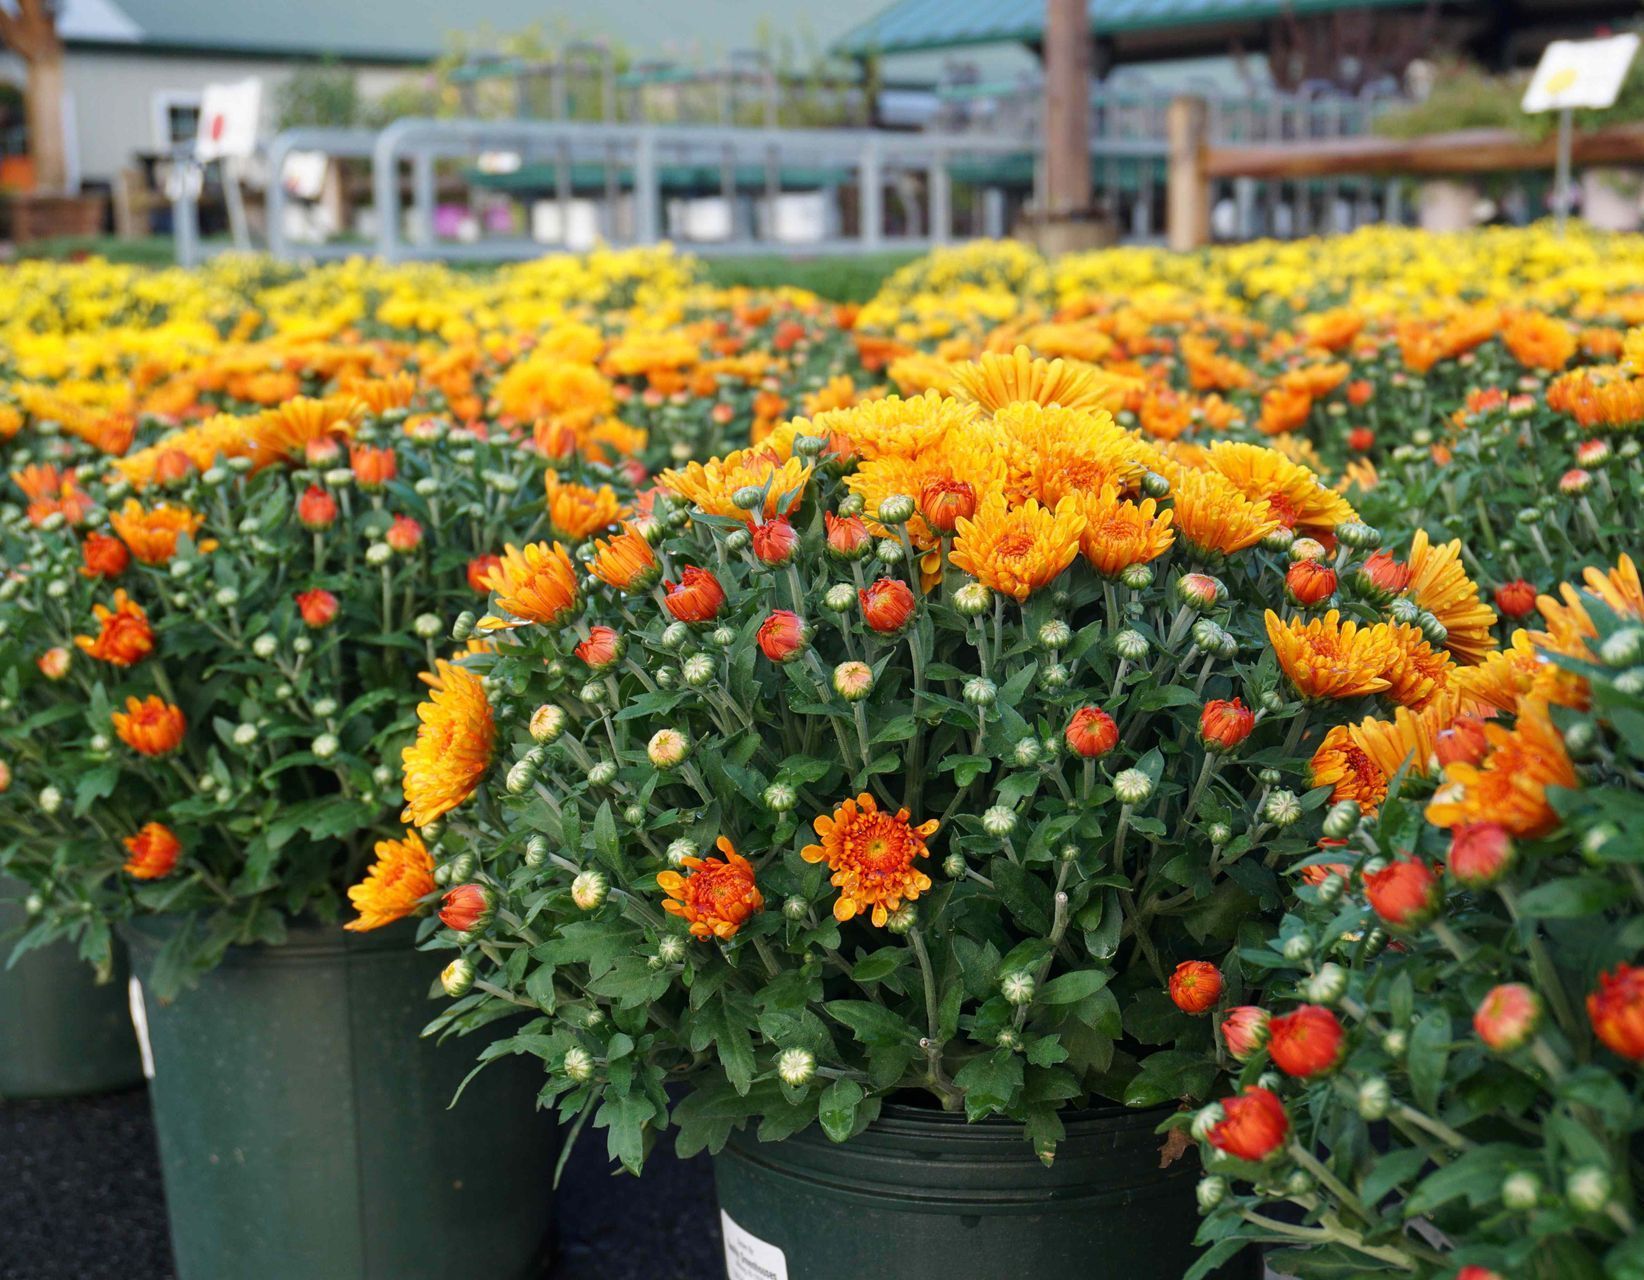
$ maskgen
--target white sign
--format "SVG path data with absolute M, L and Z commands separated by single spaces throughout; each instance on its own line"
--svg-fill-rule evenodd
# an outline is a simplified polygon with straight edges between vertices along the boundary
M 231 84 L 208 84 L 203 91 L 195 147 L 197 160 L 204 162 L 225 158 L 250 158 L 256 151 L 261 109 L 261 80 L 252 78 Z
M 741 1227 L 722 1208 L 721 1213 L 727 1280 L 789 1280 L 784 1253 L 780 1248 L 753 1235 Z
M 1614 103 L 1640 43 L 1639 35 L 1629 33 L 1609 38 L 1580 41 L 1554 41 L 1547 46 L 1522 101 L 1522 109 L 1528 113 L 1575 108 L 1605 109 Z
M 290 151 L 285 157 L 281 179 L 283 189 L 291 196 L 306 200 L 318 200 L 323 193 L 329 165 L 329 156 L 323 151 Z

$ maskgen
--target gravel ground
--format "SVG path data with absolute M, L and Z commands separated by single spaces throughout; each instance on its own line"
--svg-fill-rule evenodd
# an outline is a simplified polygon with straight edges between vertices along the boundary
M 0 1280 L 172 1280 L 162 1188 L 146 1092 L 137 1090 L 94 1098 L 0 1103 Z M 560 1254 L 550 1280 L 722 1280 L 721 1246 L 710 1166 L 704 1157 L 681 1163 L 659 1146 L 642 1180 L 608 1174 L 600 1134 L 590 1134 L 573 1155 L 559 1192 Z

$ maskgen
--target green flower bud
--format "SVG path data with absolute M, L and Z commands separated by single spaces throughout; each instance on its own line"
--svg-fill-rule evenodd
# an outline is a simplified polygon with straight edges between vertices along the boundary
M 604 903 L 609 893 L 610 886 L 608 878 L 604 873 L 596 870 L 589 869 L 581 872 L 574 878 L 571 889 L 573 902 L 582 911 L 593 911 Z
M 1567 1202 L 1579 1212 L 1596 1214 L 1604 1210 L 1612 1195 L 1613 1181 L 1610 1174 L 1602 1167 L 1595 1165 L 1584 1165 L 1572 1170 L 1566 1177 L 1565 1194 Z
M 681 649 L 690 641 L 691 633 L 687 624 L 677 621 L 668 624 L 661 635 L 660 642 L 662 647 L 670 651 L 677 651 Z
M 1313 951 L 1313 941 L 1307 934 L 1293 934 L 1283 942 L 1281 950 L 1285 959 L 1295 963 L 1305 960 Z
M 1066 687 L 1070 679 L 1070 673 L 1068 667 L 1061 663 L 1048 663 L 1038 673 L 1037 682 L 1041 688 L 1048 690 L 1056 690 Z
M 1207 1139 L 1211 1131 L 1225 1120 L 1226 1114 L 1222 1104 L 1218 1102 L 1213 1102 L 1200 1108 L 1195 1114 L 1191 1124 L 1190 1132 L 1196 1140 L 1203 1141 Z
M 963 616 L 979 616 L 992 608 L 992 591 L 981 582 L 968 582 L 954 592 L 953 601 L 955 609 Z
M 840 500 L 837 506 L 837 514 L 843 518 L 861 515 L 865 509 L 865 501 L 860 494 L 850 493 Z
M 453 623 L 451 633 L 452 639 L 459 643 L 466 642 L 471 636 L 477 623 L 477 618 L 474 612 L 466 610 L 459 614 Z
M 1381 532 L 1374 527 L 1359 521 L 1347 521 L 1336 526 L 1335 533 L 1337 540 L 1344 545 L 1356 550 L 1367 550 L 1379 547 L 1382 541 Z
M 1036 989 L 1036 981 L 1029 972 L 1017 970 L 1004 973 L 1000 979 L 1000 991 L 1007 1003 L 1016 1006 L 1024 1006 L 1032 1002 Z
M 440 975 L 441 986 L 448 997 L 459 998 L 467 993 L 472 987 L 476 976 L 474 962 L 465 956 L 459 956 L 443 968 Z
M 967 864 L 965 858 L 960 853 L 950 853 L 943 861 L 944 872 L 949 876 L 956 879 L 965 875 L 967 871 Z
M 547 746 L 557 740 L 565 728 L 567 717 L 562 708 L 551 704 L 544 704 L 537 707 L 529 720 L 529 732 L 534 741 Z
M 1336 1003 L 1345 994 L 1348 984 L 1348 973 L 1342 966 L 1333 962 L 1326 962 L 1305 982 L 1304 989 L 1307 1000 L 1313 1004 L 1328 1005 Z
M 766 807 L 773 812 L 784 813 L 792 810 L 797 805 L 797 793 L 791 785 L 781 782 L 771 783 L 764 790 L 762 799 Z
M 816 1065 L 814 1055 L 807 1049 L 800 1047 L 791 1047 L 781 1051 L 777 1057 L 776 1066 L 777 1073 L 781 1081 L 790 1088 L 803 1088 L 814 1078 Z
M 1038 632 L 1038 642 L 1041 647 L 1052 650 L 1064 648 L 1071 644 L 1072 632 L 1067 623 L 1058 619 L 1053 619 L 1042 624 Z
M 1262 813 L 1264 818 L 1277 827 L 1284 828 L 1293 825 L 1301 818 L 1303 810 L 1299 799 L 1292 791 L 1282 789 L 1270 793 L 1263 805 Z
M 1144 591 L 1151 587 L 1155 579 L 1155 573 L 1150 564 L 1132 564 L 1124 568 L 1119 575 L 1119 582 L 1129 589 L 1137 592 Z
M 1374 1122 L 1385 1118 L 1391 1108 L 1391 1089 L 1386 1079 L 1376 1076 L 1364 1080 L 1357 1091 L 1356 1104 L 1359 1116 L 1366 1121 Z
M 686 685 L 695 688 L 704 687 L 713 681 L 716 673 L 716 661 L 707 654 L 697 653 L 685 659 L 682 665 L 682 677 Z
M 647 757 L 655 768 L 666 771 L 677 767 L 685 762 L 691 751 L 691 740 L 683 730 L 664 728 L 655 732 L 647 744 Z
M 686 859 L 698 857 L 699 853 L 699 846 L 694 842 L 684 837 L 676 839 L 669 844 L 665 853 L 666 858 L 670 865 L 676 869 L 682 866 Z
M 1538 1206 L 1542 1189 L 1541 1180 L 1534 1173 L 1520 1170 L 1508 1175 L 1502 1182 L 1500 1194 L 1504 1207 L 1521 1212 L 1532 1210 Z
M 783 905 L 783 914 L 788 920 L 796 922 L 804 920 L 809 915 L 809 904 L 803 896 L 793 895 L 785 899 Z
M 627 806 L 622 811 L 623 820 L 628 826 L 638 828 L 643 826 L 648 815 L 645 805 L 635 803 Z
M 992 706 L 997 698 L 997 684 L 990 679 L 978 676 L 968 680 L 963 687 L 964 700 L 971 705 L 983 707 Z
M 1143 474 L 1140 486 L 1144 495 L 1157 500 L 1161 500 L 1170 494 L 1170 482 L 1163 476 L 1149 470 Z
M 1019 767 L 1025 768 L 1032 767 L 1039 763 L 1043 755 L 1043 751 L 1039 740 L 1033 737 L 1025 737 L 1017 742 L 1013 749 L 1012 757 L 1015 764 Z
M 982 816 L 983 829 L 988 834 L 997 838 L 1002 838 L 1009 835 L 1015 830 L 1018 823 L 1017 815 L 1008 806 L 995 805 L 989 807 Z
M 1208 827 L 1206 833 L 1214 847 L 1224 846 L 1232 837 L 1232 832 L 1227 823 L 1215 822 Z
M 594 786 L 607 786 L 615 780 L 619 769 L 615 762 L 607 760 L 601 760 L 595 762 L 587 771 L 586 776 L 589 783 Z
M 1394 1029 L 1387 1032 L 1382 1038 L 1382 1048 L 1391 1058 L 1402 1058 L 1408 1047 L 1408 1035 L 1403 1029 Z
M 765 498 L 765 491 L 761 486 L 747 485 L 735 490 L 732 495 L 732 503 L 741 510 L 752 510 L 763 505 Z
M 1140 769 L 1127 768 L 1115 776 L 1113 783 L 1115 794 L 1122 804 L 1129 806 L 1143 803 L 1151 797 L 1153 790 L 1153 780 Z
M 327 760 L 335 756 L 340 749 L 340 742 L 336 735 L 329 733 L 322 733 L 315 738 L 311 745 L 311 751 L 318 759 Z
M 881 524 L 892 525 L 903 524 L 912 517 L 915 511 L 915 500 L 906 494 L 895 494 L 887 497 L 879 504 L 876 518 Z
M 1345 800 L 1336 803 L 1328 810 L 1323 821 L 1323 834 L 1334 839 L 1343 839 L 1350 835 L 1357 826 L 1361 816 L 1360 806 L 1355 801 Z
M 1200 1179 L 1196 1186 L 1196 1199 L 1201 1213 L 1209 1213 L 1224 1201 L 1230 1190 L 1227 1178 L 1217 1175 L 1210 1175 Z
M 899 908 L 889 914 L 885 926 L 887 931 L 895 935 L 905 935 L 917 924 L 917 905 L 905 902 Z
M 995 1043 L 998 1047 L 1013 1051 L 1019 1051 L 1023 1044 L 1021 1036 L 1011 1027 L 1005 1027 L 1000 1030 L 995 1037 Z
M 687 949 L 687 945 L 684 939 L 678 935 L 670 934 L 661 938 L 658 943 L 657 958 L 665 964 L 671 964 L 678 963 L 684 959 Z
M 413 631 L 418 638 L 433 639 L 439 636 L 443 630 L 443 624 L 439 616 L 431 613 L 425 613 L 417 615 L 413 622 Z
M 592 1078 L 595 1068 L 594 1059 L 588 1051 L 577 1045 L 566 1050 L 562 1066 L 564 1074 L 575 1083 L 583 1083 Z
M 1133 629 L 1125 629 L 1113 637 L 1112 644 L 1115 653 L 1121 658 L 1129 662 L 1136 662 L 1145 659 L 1150 651 L 1150 643 L 1142 633 Z
M 551 851 L 550 845 L 546 836 L 539 834 L 530 836 L 525 844 L 524 861 L 527 867 L 536 868 L 542 865 L 547 859 Z
M 823 606 L 833 613 L 845 613 L 855 608 L 858 601 L 856 589 L 849 584 L 839 583 L 830 587 L 823 597 Z

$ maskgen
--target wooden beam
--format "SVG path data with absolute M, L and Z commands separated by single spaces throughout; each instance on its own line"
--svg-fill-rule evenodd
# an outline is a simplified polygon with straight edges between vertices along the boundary
M 1091 206 L 1090 105 L 1092 41 L 1085 0 L 1045 0 L 1045 205 L 1051 217 L 1082 213 Z
M 1534 142 L 1506 129 L 1476 129 L 1409 139 L 1365 137 L 1251 146 L 1227 146 L 1208 149 L 1202 156 L 1203 173 L 1210 179 L 1238 177 L 1271 180 L 1366 174 L 1407 174 L 1430 175 L 1551 169 L 1556 160 L 1556 141 L 1552 136 Z M 1572 160 L 1580 166 L 1644 162 L 1644 125 L 1620 125 L 1576 135 Z M 1172 173 L 1176 162 L 1173 136 Z
M 1210 232 L 1209 182 L 1206 170 L 1207 108 L 1204 98 L 1183 95 L 1172 99 L 1167 108 L 1166 129 L 1169 148 L 1166 211 L 1167 243 L 1173 251 L 1188 251 L 1207 244 Z

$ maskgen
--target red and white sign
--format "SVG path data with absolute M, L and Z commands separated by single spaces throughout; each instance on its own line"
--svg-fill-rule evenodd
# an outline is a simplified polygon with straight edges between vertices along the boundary
M 195 156 L 202 162 L 226 158 L 248 158 L 255 153 L 260 123 L 261 99 L 261 80 L 254 78 L 228 84 L 209 84 L 203 89 Z

